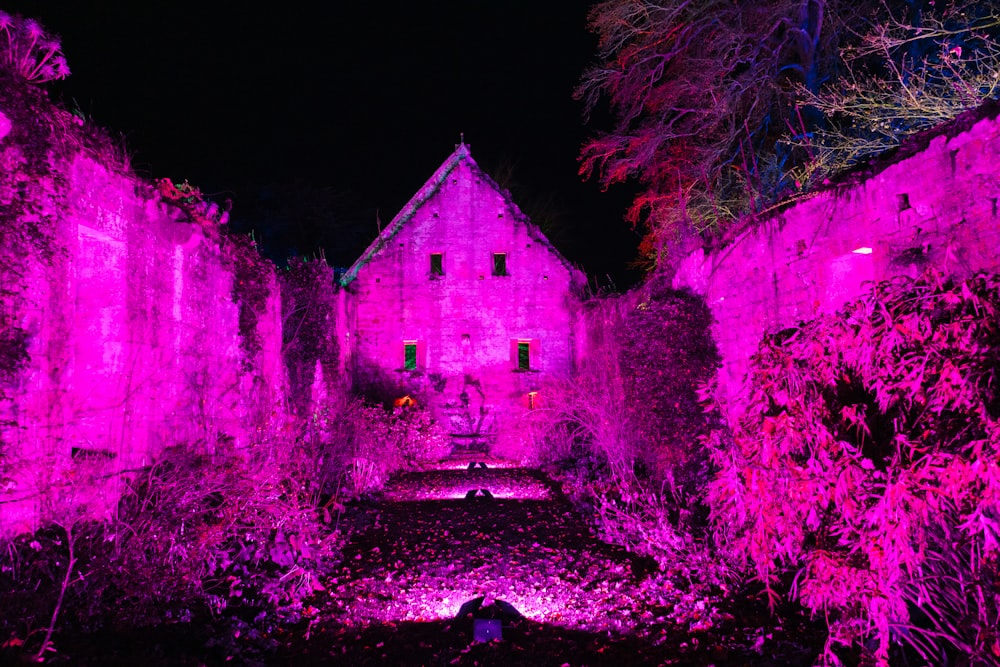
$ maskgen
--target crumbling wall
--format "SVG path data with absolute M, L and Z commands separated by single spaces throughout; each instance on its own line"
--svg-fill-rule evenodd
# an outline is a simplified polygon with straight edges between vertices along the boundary
M 834 312 L 863 293 L 867 283 L 902 274 L 915 275 L 929 265 L 958 278 L 979 270 L 1000 270 L 1000 219 L 997 215 L 997 202 L 1000 197 L 1000 125 L 994 117 L 980 119 L 965 131 L 941 132 L 922 152 L 894 163 L 856 185 L 839 187 L 818 194 L 778 214 L 722 249 L 696 251 L 685 259 L 674 279 L 674 286 L 688 288 L 704 296 L 715 318 L 714 333 L 723 361 L 720 377 L 720 398 L 735 398 L 747 369 L 747 362 L 765 332 L 775 332 L 822 313 Z M 739 413 L 739 406 L 730 405 L 731 417 Z
M 0 106 L 8 131 L 0 140 L 0 452 L 0 532 L 27 530 L 74 507 L 76 512 L 99 516 L 113 512 L 124 474 L 147 465 L 167 447 L 181 445 L 209 454 L 220 444 L 251 448 L 265 439 L 279 437 L 288 426 L 280 296 L 273 266 L 260 258 L 247 239 L 228 236 L 217 227 L 189 222 L 181 211 L 161 201 L 155 189 L 134 176 L 115 156 L 113 145 L 94 140 L 82 121 L 48 104 L 43 94 L 24 87 L 13 91 Z M 80 489 L 86 466 L 88 488 Z

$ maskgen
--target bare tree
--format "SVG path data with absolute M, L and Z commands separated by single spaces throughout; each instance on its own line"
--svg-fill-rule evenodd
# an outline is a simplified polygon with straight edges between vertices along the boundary
M 903 137 L 945 120 L 1000 94 L 1000 13 L 985 0 L 734 0 L 605 0 L 590 10 L 590 27 L 599 37 L 598 62 L 585 72 L 575 95 L 584 101 L 587 117 L 610 110 L 612 127 L 583 145 L 581 174 L 598 177 L 605 186 L 635 178 L 645 186 L 628 213 L 629 222 L 648 226 L 643 248 L 649 268 L 655 265 L 677 230 L 716 231 L 737 219 L 758 217 L 773 204 L 822 181 L 832 173 L 899 143 Z
M 879 16 L 855 44 L 843 50 L 843 73 L 839 81 L 820 90 L 802 88 L 799 93 L 803 103 L 820 110 L 829 122 L 810 137 L 800 137 L 797 142 L 808 150 L 812 159 L 799 181 L 819 180 L 900 144 L 908 136 L 949 120 L 1000 95 L 1000 45 L 996 42 L 1000 29 L 1000 13 L 993 3 L 969 0 L 925 4 L 915 0 L 905 8 L 882 5 Z
M 575 95 L 584 101 L 588 118 L 605 101 L 613 115 L 612 129 L 589 140 L 583 147 L 581 174 L 599 177 L 604 186 L 635 178 L 646 186 L 629 213 L 631 223 L 647 222 L 656 235 L 681 223 L 702 230 L 717 227 L 745 213 L 756 213 L 783 189 L 782 162 L 788 159 L 775 144 L 789 122 L 794 126 L 804 122 L 794 113 L 793 83 L 815 90 L 832 65 L 844 8 L 838 0 L 769 0 L 762 2 L 719 0 L 606 0 L 590 11 L 590 27 L 599 37 L 599 61 L 585 72 Z

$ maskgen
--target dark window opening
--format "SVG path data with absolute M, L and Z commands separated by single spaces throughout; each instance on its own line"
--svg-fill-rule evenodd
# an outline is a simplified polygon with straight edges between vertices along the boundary
M 430 253 L 430 274 L 432 277 L 444 275 L 443 266 L 443 253 Z
M 417 364 L 417 346 L 416 342 L 404 342 L 404 370 L 416 370 Z
M 518 347 L 517 351 L 518 369 L 524 371 L 530 370 L 530 341 L 518 341 Z
M 509 275 L 507 269 L 507 253 L 493 253 L 493 276 L 505 276 Z
M 115 453 L 107 450 L 101 449 L 85 448 L 73 447 L 71 450 L 71 458 L 75 461 L 88 461 L 92 462 L 99 461 L 109 461 L 117 457 Z

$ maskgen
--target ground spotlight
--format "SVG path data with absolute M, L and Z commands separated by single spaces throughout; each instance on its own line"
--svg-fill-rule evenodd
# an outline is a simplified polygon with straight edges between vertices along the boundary
M 456 616 L 457 620 L 466 620 L 471 618 L 473 626 L 473 639 L 477 642 L 486 642 L 496 639 L 502 639 L 502 630 L 504 625 L 523 617 L 511 604 L 501 600 L 491 600 L 488 604 L 485 596 L 481 596 L 464 603 Z

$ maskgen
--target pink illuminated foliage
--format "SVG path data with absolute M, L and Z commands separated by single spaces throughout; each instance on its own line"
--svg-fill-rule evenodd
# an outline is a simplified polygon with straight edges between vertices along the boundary
M 581 173 L 608 185 L 633 181 L 641 185 L 626 220 L 648 226 L 638 263 L 650 269 L 671 261 L 669 251 L 689 229 L 711 236 L 762 219 L 785 202 L 821 187 L 921 130 L 944 123 L 988 100 L 997 100 L 1000 17 L 993 3 L 976 0 L 768 0 L 757 2 L 662 0 L 604 0 L 589 9 L 589 27 L 598 37 L 598 62 L 584 72 L 575 95 L 605 124 L 581 148 Z
M 62 52 L 59 37 L 46 32 L 37 20 L 8 14 L 0 10 L 0 66 L 32 83 L 41 83 L 66 78 L 71 73 Z
M 719 0 L 688 2 L 681 0 L 605 0 L 589 9 L 589 28 L 599 37 L 598 62 L 584 72 L 575 96 L 584 101 L 588 112 L 598 111 L 605 102 L 613 116 L 609 129 L 588 140 L 582 148 L 581 174 L 598 177 L 604 186 L 636 179 L 643 187 L 627 216 L 631 223 L 648 222 L 655 236 L 689 226 L 701 231 L 720 228 L 742 215 L 756 215 L 787 187 L 785 162 L 791 158 L 775 143 L 794 116 L 791 83 L 798 80 L 811 88 L 832 69 L 839 30 L 872 4 L 834 0 L 768 0 L 764 2 L 736 3 Z
M 539 457 L 581 509 L 589 513 L 603 539 L 654 559 L 665 573 L 686 577 L 702 593 L 728 579 L 725 563 L 713 562 L 710 551 L 700 538 L 706 523 L 707 510 L 700 502 L 709 473 L 707 456 L 697 437 L 709 433 L 717 417 L 702 410 L 695 387 L 713 376 L 719 358 L 708 329 L 711 317 L 703 301 L 691 295 L 667 289 L 662 276 L 652 279 L 645 289 L 620 303 L 610 299 L 595 305 L 606 312 L 591 319 L 598 324 L 590 334 L 592 350 L 573 380 L 542 388 L 547 401 L 531 425 L 540 444 Z
M 931 662 L 950 651 L 994 662 L 1000 651 L 995 630 L 999 611 L 995 590 L 1000 528 L 1000 329 L 1000 275 L 980 275 L 955 283 L 931 271 L 916 280 L 901 278 L 875 285 L 871 294 L 835 315 L 826 316 L 765 339 L 753 360 L 745 391 L 746 411 L 729 440 L 716 431 L 711 454 L 720 471 L 708 490 L 718 537 L 738 563 L 748 564 L 775 598 L 786 574 L 796 573 L 789 594 L 831 623 L 825 660 L 839 665 L 838 647 L 874 639 L 874 658 L 881 666 L 889 663 L 891 646 L 898 642 Z
M 229 212 L 231 208 L 231 201 L 227 199 L 223 207 L 206 199 L 200 189 L 192 185 L 186 180 L 180 184 L 175 184 L 170 178 L 161 178 L 156 181 L 157 191 L 162 200 L 180 208 L 188 217 L 190 221 L 210 229 L 227 224 L 229 220 Z
M 351 527 L 342 517 L 349 502 L 378 491 L 392 474 L 441 458 L 448 450 L 446 439 L 425 411 L 418 408 L 385 409 L 337 394 L 311 418 L 323 425 L 312 437 L 290 440 L 266 438 L 247 449 L 226 438 L 209 443 L 178 443 L 162 452 L 151 466 L 129 472 L 124 493 L 110 521 L 93 521 L 84 506 L 93 500 L 95 483 L 108 478 L 107 460 L 75 465 L 73 482 L 53 490 L 52 524 L 32 535 L 22 535 L 6 543 L 4 569 L 0 576 L 0 597 L 12 614 L 0 619 L 0 635 L 34 652 L 51 646 L 50 638 L 37 642 L 53 628 L 74 632 L 119 626 L 138 627 L 209 617 L 240 615 L 256 618 L 260 628 L 295 622 L 314 613 L 315 596 L 325 590 L 324 576 L 337 561 Z

